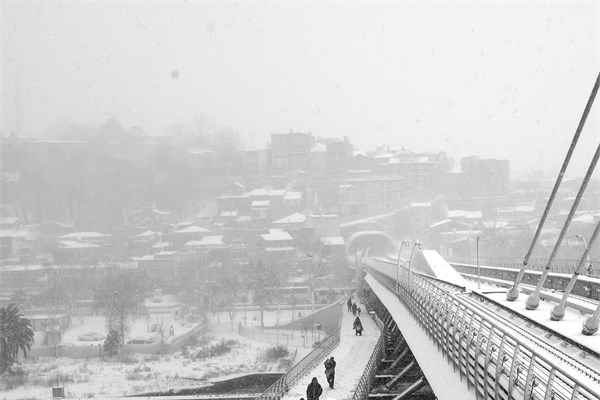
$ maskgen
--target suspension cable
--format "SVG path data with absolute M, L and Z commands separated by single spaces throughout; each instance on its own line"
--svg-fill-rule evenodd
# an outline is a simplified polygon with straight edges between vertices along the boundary
M 583 195 L 600 157 L 600 143 L 599 143 L 596 151 L 587 171 L 583 181 L 580 187 L 574 202 L 568 215 L 551 254 L 548 260 L 542 275 L 539 280 L 533 293 L 529 297 L 526 304 L 526 308 L 530 310 L 536 309 L 539 305 L 539 293 L 549 273 L 553 261 L 561 245 L 563 239 L 567 231 L 571 221 L 578 207 L 580 201 Z
M 580 120 L 560 171 L 553 188 L 544 211 L 533 238 L 529 249 L 524 258 L 522 266 L 517 276 L 511 289 L 507 291 L 506 297 L 508 301 L 513 301 L 517 299 L 519 295 L 519 286 L 523 278 L 527 264 L 540 235 L 559 187 L 561 183 L 566 170 L 577 143 L 593 104 L 600 85 L 600 72 L 595 82 Z

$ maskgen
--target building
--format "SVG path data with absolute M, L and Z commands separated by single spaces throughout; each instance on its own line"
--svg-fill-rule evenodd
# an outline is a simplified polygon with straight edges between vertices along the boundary
M 339 211 L 342 216 L 366 214 L 367 210 L 367 196 L 365 192 L 356 188 L 352 185 L 349 185 L 339 185 L 338 200 Z
M 315 144 L 315 138 L 310 134 L 295 132 L 289 132 L 291 133 L 271 134 L 271 170 L 276 173 L 282 173 L 293 170 L 298 170 L 307 171 L 309 168 L 309 161 L 311 149 Z
M 508 195 L 509 191 L 509 160 L 485 159 L 480 159 L 474 155 L 470 157 L 466 157 L 461 160 L 461 169 L 462 183 L 460 192 L 458 194 L 464 197 L 504 197 Z

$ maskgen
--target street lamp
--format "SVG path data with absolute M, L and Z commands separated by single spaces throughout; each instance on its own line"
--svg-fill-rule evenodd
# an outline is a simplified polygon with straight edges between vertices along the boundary
M 397 259 L 398 257 L 396 268 L 396 282 L 397 292 L 399 292 L 399 285 L 400 287 L 399 281 L 399 277 L 400 257 L 402 250 L 404 246 L 410 246 L 410 242 L 408 241 L 402 241 L 399 248 Z
M 409 260 L 408 271 L 408 290 L 410 294 L 411 288 L 412 268 L 412 263 L 414 251 L 417 247 L 420 249 L 421 242 L 417 241 L 413 244 Z
M 481 289 L 481 278 L 480 271 L 479 252 L 479 245 L 480 237 L 478 234 L 476 237 L 476 256 L 477 264 L 478 284 L 478 289 Z
M 309 259 L 311 280 L 311 297 L 312 313 L 316 312 L 315 311 L 315 301 L 314 294 L 315 286 L 314 269 L 314 265 L 311 254 L 308 254 L 307 257 Z
M 587 254 L 586 257 L 586 261 L 588 265 L 587 272 L 588 270 L 588 275 L 592 275 L 589 272 L 591 269 L 592 264 L 590 258 L 589 252 L 588 250 L 588 246 L 586 241 L 585 236 L 581 235 L 575 235 L 575 238 L 579 239 L 583 244 L 584 248 L 584 250 Z

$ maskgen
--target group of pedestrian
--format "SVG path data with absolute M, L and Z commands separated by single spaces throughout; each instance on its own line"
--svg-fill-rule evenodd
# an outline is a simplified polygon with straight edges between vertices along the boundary
M 335 372 L 336 362 L 333 356 L 325 360 L 324 364 L 325 368 L 325 376 L 330 388 L 334 389 Z M 311 383 L 307 386 L 306 395 L 308 400 L 318 400 L 322 393 L 323 389 L 316 377 L 313 377 Z M 299 399 L 304 400 L 304 398 Z
M 348 298 L 346 305 L 347 303 L 348 312 L 352 312 L 355 317 L 356 317 L 353 323 L 353 328 L 355 331 L 355 336 L 359 335 L 362 336 L 363 328 L 363 327 L 362 323 L 359 317 L 361 313 L 361 308 L 356 305 L 357 304 L 352 301 L 352 297 Z
M 356 305 L 357 304 L 353 302 L 351 296 L 347 301 L 348 312 L 352 312 L 354 316 L 360 315 L 361 311 L 362 311 L 361 308 Z

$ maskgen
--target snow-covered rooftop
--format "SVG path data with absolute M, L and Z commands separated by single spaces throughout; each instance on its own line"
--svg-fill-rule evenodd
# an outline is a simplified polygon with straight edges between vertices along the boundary
M 299 213 L 295 213 L 275 221 L 271 223 L 274 224 L 286 224 L 301 223 L 305 222 L 306 218 L 307 217 L 303 214 Z
M 448 210 L 448 218 L 458 218 L 477 219 L 481 219 L 482 217 L 482 213 L 481 211 L 477 211 L 455 210 Z
M 94 248 L 98 248 L 101 246 L 100 245 L 92 243 L 73 241 L 69 240 L 65 240 L 63 241 L 59 241 L 59 247 L 65 249 L 75 249 Z
M 90 239 L 107 238 L 112 236 L 112 235 L 96 232 L 74 232 L 59 237 L 58 239 Z
M 268 200 L 254 200 L 251 205 L 253 206 L 251 207 L 267 207 L 270 205 L 270 201 Z
M 261 237 L 266 241 L 292 241 L 292 237 L 289 234 L 289 233 L 283 230 L 277 229 L 270 229 L 268 234 L 261 234 Z
M 173 232 L 176 233 L 200 233 L 209 232 L 211 231 L 207 229 L 199 226 L 189 226 L 189 227 Z
M 301 192 L 291 191 L 287 191 L 284 196 L 284 200 L 298 200 L 302 198 L 303 193 Z
M 223 246 L 224 244 L 222 240 L 223 236 L 221 235 L 213 235 L 211 236 L 206 236 L 204 237 L 200 240 L 194 240 L 186 242 L 184 246 L 187 247 L 191 247 L 214 246 Z
M 332 237 L 322 237 L 320 240 L 323 245 L 328 246 L 341 246 L 345 245 L 345 242 L 343 237 L 339 236 L 336 236 Z

